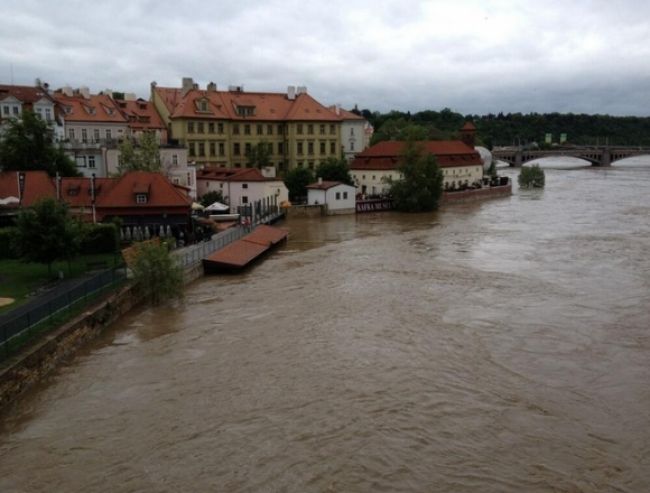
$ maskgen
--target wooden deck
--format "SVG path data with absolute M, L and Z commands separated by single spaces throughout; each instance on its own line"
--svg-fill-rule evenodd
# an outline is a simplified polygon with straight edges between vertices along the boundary
M 273 247 L 286 239 L 288 235 L 288 231 L 280 228 L 263 225 L 260 225 L 252 232 L 209 256 L 203 260 L 204 272 L 210 273 L 243 269 L 268 251 Z

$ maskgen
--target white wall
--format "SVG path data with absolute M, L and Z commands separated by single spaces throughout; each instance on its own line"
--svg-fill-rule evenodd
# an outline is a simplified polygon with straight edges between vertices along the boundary
M 199 197 L 211 191 L 221 191 L 225 200 L 231 207 L 231 212 L 234 212 L 238 206 L 275 196 L 277 205 L 288 200 L 288 190 L 282 181 L 278 180 L 259 182 L 229 182 L 214 180 L 205 180 L 199 179 L 197 183 L 197 190 Z
M 344 155 L 349 162 L 354 158 L 355 154 L 364 150 L 366 146 L 365 129 L 367 122 L 364 120 L 343 120 L 341 127 L 341 144 L 343 147 Z
M 327 204 L 328 211 L 349 210 L 354 210 L 356 201 L 355 194 L 355 187 L 349 185 L 341 184 L 342 185 L 337 185 L 326 190 L 314 189 L 308 189 L 308 205 L 323 204 Z
M 350 173 L 357 187 L 357 192 L 369 195 L 388 193 L 390 187 L 389 185 L 388 178 L 395 180 L 399 179 L 400 173 L 395 170 L 351 170 Z M 443 187 L 448 186 L 455 182 L 456 185 L 467 182 L 470 185 L 482 179 L 483 173 L 483 167 L 480 165 L 470 165 L 472 166 L 452 167 L 446 167 L 442 168 L 443 176 Z

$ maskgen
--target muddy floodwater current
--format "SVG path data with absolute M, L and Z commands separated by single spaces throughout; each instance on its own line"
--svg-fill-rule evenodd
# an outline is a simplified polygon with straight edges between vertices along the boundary
M 285 221 L 291 237 L 286 245 L 242 275 L 205 277 L 187 287 L 184 302 L 133 311 L 32 392 L 3 418 L 0 433 L 0 492 L 534 492 L 650 492 L 650 168 L 608 169 L 546 170 L 546 190 L 520 191 L 516 186 L 512 197 L 446 207 L 434 213 L 409 215 L 389 213 Z

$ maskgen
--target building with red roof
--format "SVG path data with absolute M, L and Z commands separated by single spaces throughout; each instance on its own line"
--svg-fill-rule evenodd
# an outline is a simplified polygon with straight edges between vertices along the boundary
M 389 182 L 400 177 L 399 167 L 406 143 L 399 141 L 383 141 L 358 154 L 350 166 L 350 172 L 361 194 L 378 195 L 388 192 Z M 445 188 L 454 188 L 467 185 L 473 185 L 481 181 L 483 174 L 483 163 L 480 155 L 474 148 L 462 140 L 454 141 L 429 141 L 419 142 L 424 152 L 435 156 L 438 166 L 442 169 Z M 473 140 L 473 129 L 464 127 L 464 131 L 468 133 Z
M 288 200 L 288 190 L 283 181 L 275 177 L 265 176 L 258 168 L 241 168 L 207 167 L 197 171 L 197 189 L 200 196 L 212 191 L 221 192 L 225 203 L 229 204 L 232 212 L 236 211 L 236 207 L 249 204 L 272 197 L 274 201 L 278 205 Z
M 369 145 L 373 130 L 369 122 L 363 117 L 354 112 L 345 110 L 338 105 L 328 107 L 331 111 L 341 118 L 341 140 L 342 148 L 345 158 L 350 162 L 353 160 L 356 154 L 366 149 Z
M 177 230 L 185 230 L 189 229 L 192 200 L 185 188 L 174 185 L 161 173 L 138 171 L 127 173 L 118 178 L 101 178 L 75 177 L 53 178 L 41 171 L 27 171 L 21 193 L 19 182 L 19 172 L 0 172 L 0 214 L 7 223 L 8 218 L 15 215 L 20 207 L 29 207 L 40 199 L 48 197 L 55 198 L 68 204 L 72 213 L 89 222 L 93 220 L 93 213 L 97 222 L 109 221 L 114 218 L 120 218 L 124 227 L 147 226 L 156 232 L 161 227 L 169 226 Z
M 57 141 L 63 139 L 63 123 L 57 103 L 50 93 L 48 84 L 37 80 L 35 86 L 6 85 L 0 84 L 0 131 L 7 121 L 13 118 L 18 118 L 22 115 L 23 111 L 31 111 L 46 121 L 53 131 L 53 139 Z
M 248 154 L 253 147 L 262 143 L 268 146 L 271 164 L 281 170 L 304 166 L 313 168 L 328 157 L 338 157 L 341 149 L 340 130 L 342 119 L 307 93 L 307 88 L 290 86 L 286 93 L 260 92 L 247 92 L 240 86 L 232 86 L 225 90 L 218 90 L 216 84 L 210 83 L 203 90 L 190 78 L 184 78 L 181 88 L 166 88 L 151 84 L 151 99 L 171 133 L 171 138 L 188 148 L 189 160 L 201 165 L 228 167 L 247 167 Z

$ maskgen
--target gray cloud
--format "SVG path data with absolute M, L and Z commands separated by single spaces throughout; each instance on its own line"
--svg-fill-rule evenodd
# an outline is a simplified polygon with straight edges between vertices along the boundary
M 323 102 L 385 110 L 397 109 L 414 111 L 447 107 L 465 113 L 552 111 L 647 115 L 650 92 L 650 43 L 650 5 L 640 1 L 517 1 L 513 0 L 399 1 L 334 0 L 326 2 L 288 0 L 211 2 L 160 0 L 156 1 L 106 2 L 11 0 L 4 5 L 5 21 L 0 37 L 0 81 L 9 82 L 12 70 L 15 83 L 30 84 L 39 76 L 54 85 L 87 85 L 96 91 L 107 87 L 148 96 L 150 81 L 178 87 L 181 76 L 192 76 L 203 85 L 212 80 L 222 87 L 239 83 L 251 90 L 283 91 L 290 83 L 308 85 L 310 93 Z

